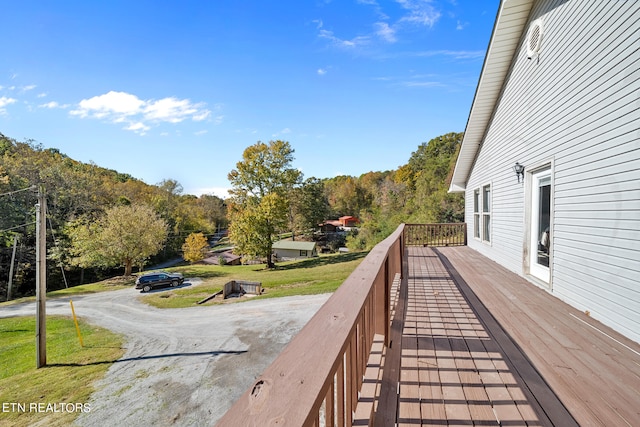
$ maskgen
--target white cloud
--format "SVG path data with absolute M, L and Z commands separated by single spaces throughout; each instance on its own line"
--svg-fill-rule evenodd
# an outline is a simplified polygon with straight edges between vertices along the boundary
M 385 22 L 375 22 L 376 33 L 379 37 L 390 43 L 395 43 L 397 40 L 396 35 L 396 31 Z
M 21 87 L 21 90 L 25 92 L 28 91 L 35 89 L 38 86 L 34 85 L 29 85 Z
M 326 71 L 328 70 L 324 69 L 321 68 L 317 70 L 317 74 L 322 76 L 323 75 L 324 75 L 328 72 Z
M 346 48 L 354 48 L 358 46 L 364 45 L 369 43 L 370 38 L 367 36 L 358 36 L 354 38 L 349 40 L 336 37 L 332 31 L 320 29 L 319 33 L 319 37 L 326 39 L 332 42 L 336 46 Z
M 405 82 L 400 83 L 406 87 L 441 87 L 445 86 L 440 82 L 434 81 L 409 81 Z
M 288 134 L 292 133 L 292 131 L 289 127 L 283 129 L 278 132 L 272 134 L 272 137 L 275 138 L 279 136 Z
M 52 101 L 47 103 L 37 106 L 40 108 L 55 109 L 57 108 L 64 109 L 65 109 L 69 107 L 69 104 L 59 104 L 59 103 L 55 101 Z
M 195 134 L 193 135 L 199 136 L 203 135 L 209 132 L 207 131 L 209 130 L 201 130 L 193 133 Z
M 87 117 L 100 118 L 111 116 L 115 119 L 120 117 L 140 114 L 145 103 L 134 95 L 122 92 L 111 91 L 106 94 L 82 100 L 78 106 L 79 108 L 69 113 L 83 118 Z
M 137 122 L 135 123 L 131 123 L 127 126 L 123 128 L 123 129 L 132 131 L 140 135 L 145 135 L 148 130 L 150 130 L 150 127 L 141 122 Z
M 312 21 L 316 24 L 318 32 L 318 37 L 328 40 L 334 45 L 339 47 L 353 49 L 366 45 L 372 44 L 376 37 L 381 40 L 388 43 L 396 43 L 398 40 L 398 33 L 408 26 L 425 26 L 432 27 L 440 19 L 441 14 L 432 4 L 433 0 L 395 0 L 395 2 L 401 6 L 400 14 L 395 16 L 393 19 L 383 11 L 383 7 L 377 0 L 356 0 L 357 3 L 371 7 L 378 17 L 376 22 L 373 23 L 373 30 L 365 34 L 350 39 L 346 39 L 336 36 L 333 31 L 325 29 L 323 21 L 319 20 Z
M 37 98 L 43 98 L 47 96 L 47 93 L 43 93 L 45 92 L 39 94 L 38 93 Z
M 211 112 L 207 110 L 206 110 L 201 113 L 193 115 L 192 119 L 195 121 L 202 121 L 207 119 L 211 114 Z M 217 119 L 223 116 L 219 116 L 215 119 Z
M 157 100 L 143 100 L 132 94 L 121 92 L 111 91 L 107 93 L 80 101 L 76 109 L 72 110 L 69 114 L 83 118 L 91 118 L 107 120 L 113 123 L 125 123 L 129 124 L 124 129 L 133 131 L 143 136 L 150 129 L 152 124 L 165 122 L 176 124 L 188 119 L 195 121 L 204 121 L 210 117 L 211 111 L 205 108 L 205 103 L 194 103 L 187 99 L 178 99 L 174 97 L 170 97 Z
M 178 123 L 190 117 L 194 120 L 200 121 L 205 119 L 211 113 L 208 111 L 199 111 L 199 105 L 192 104 L 189 100 L 179 100 L 172 97 L 154 101 L 148 102 L 144 110 L 144 117 L 149 120 L 170 122 L 171 123 Z
M 431 4 L 431 0 L 397 0 L 395 1 L 408 11 L 408 14 L 400 19 L 401 22 L 409 22 L 414 24 L 423 25 L 431 27 L 438 21 L 441 15 Z
M 4 97 L 0 97 L 0 115 L 2 115 L 6 113 L 6 111 L 5 107 L 16 102 L 16 99 L 6 97 L 2 96 Z
M 462 22 L 459 20 L 457 21 L 456 30 L 462 30 L 466 27 L 468 26 L 468 22 Z
M 0 97 L 0 107 L 4 107 L 8 105 L 16 102 L 16 99 L 6 97 L 2 96 L 4 97 Z

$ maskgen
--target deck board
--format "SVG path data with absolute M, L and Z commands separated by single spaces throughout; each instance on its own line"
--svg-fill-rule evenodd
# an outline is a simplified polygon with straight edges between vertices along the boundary
M 460 277 L 468 289 L 491 314 L 508 335 L 523 352 L 550 388 L 580 425 L 637 425 L 640 418 L 640 345 L 630 340 L 575 309 L 523 278 L 507 270 L 467 247 L 455 248 L 439 248 L 435 250 L 441 257 Z
M 402 317 L 402 345 L 393 364 L 399 368 L 396 413 L 380 416 L 385 410 L 384 399 L 376 400 L 376 422 L 368 425 L 429 426 L 574 426 L 580 425 L 635 426 L 640 418 L 640 346 L 589 318 L 546 292 L 467 247 L 445 248 L 408 247 L 409 265 L 406 290 L 397 307 Z M 391 359 L 384 358 L 384 366 Z
M 448 426 L 496 425 L 533 426 L 550 424 L 546 418 L 540 418 L 520 387 L 504 358 L 501 350 L 467 301 L 437 255 L 429 248 L 410 248 L 411 253 L 409 271 L 407 305 L 403 330 L 402 367 L 399 388 L 398 425 Z

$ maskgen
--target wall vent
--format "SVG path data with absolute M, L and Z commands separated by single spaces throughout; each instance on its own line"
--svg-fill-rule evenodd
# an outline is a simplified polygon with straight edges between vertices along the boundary
M 531 23 L 527 37 L 527 57 L 530 59 L 538 55 L 541 48 L 541 44 L 544 30 L 543 23 L 541 19 L 537 19 Z

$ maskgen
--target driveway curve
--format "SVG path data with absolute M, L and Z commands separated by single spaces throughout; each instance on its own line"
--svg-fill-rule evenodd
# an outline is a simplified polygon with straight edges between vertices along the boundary
M 112 365 L 103 379 L 96 385 L 97 389 L 90 399 L 91 411 L 83 414 L 76 421 L 79 426 L 129 425 L 210 426 L 216 422 L 239 396 L 246 390 L 328 298 L 330 294 L 251 300 L 242 303 L 177 309 L 158 309 L 141 303 L 138 299 L 139 291 L 132 289 L 113 291 L 72 297 L 77 317 L 124 335 L 126 352 L 123 357 Z M 0 308 L 0 317 L 31 315 L 35 314 L 35 303 L 28 303 Z M 47 314 L 70 315 L 69 298 L 47 300 Z M 190 279 L 191 286 L 199 285 L 199 279 Z

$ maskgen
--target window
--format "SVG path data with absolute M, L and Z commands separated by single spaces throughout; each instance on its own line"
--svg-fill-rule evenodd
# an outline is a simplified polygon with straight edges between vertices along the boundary
M 490 185 L 487 185 L 482 188 L 483 197 L 482 195 L 482 223 L 483 227 L 482 240 L 488 242 L 492 241 L 490 239 L 491 224 L 490 220 L 491 214 L 491 192 Z
M 307 257 L 307 250 L 300 250 L 300 257 Z
M 474 218 L 474 237 L 486 242 L 490 242 L 491 224 L 491 185 L 489 184 L 474 190 L 473 206 Z
M 477 188 L 474 192 L 473 206 L 474 218 L 474 237 L 480 240 L 480 213 L 479 209 L 480 205 L 480 192 Z

